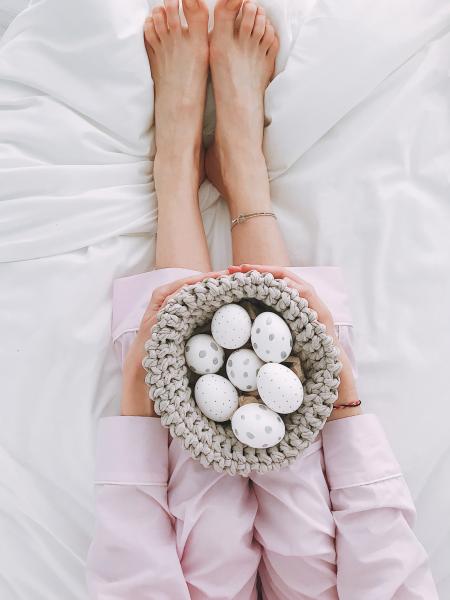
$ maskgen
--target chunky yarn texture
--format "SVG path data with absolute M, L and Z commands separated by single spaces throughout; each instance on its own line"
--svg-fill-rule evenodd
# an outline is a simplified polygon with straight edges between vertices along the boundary
M 147 372 L 146 379 L 156 412 L 161 418 L 161 424 L 169 429 L 173 438 L 178 438 L 194 459 L 199 460 L 204 467 L 213 467 L 216 471 L 247 476 L 253 471 L 262 473 L 287 467 L 312 443 L 330 415 L 338 390 L 340 365 L 338 353 L 331 337 L 326 334 L 325 326 L 317 321 L 317 315 L 297 291 L 271 274 L 254 271 L 215 278 L 208 278 L 199 283 L 183 287 L 159 313 L 150 338 L 145 344 L 146 354 L 143 365 Z M 217 309 L 225 304 L 239 302 L 245 299 L 255 299 L 281 315 L 290 327 L 294 341 L 292 353 L 299 355 L 306 378 L 303 403 L 296 412 L 282 416 L 286 427 L 285 436 L 277 445 L 266 449 L 254 449 L 244 445 L 235 438 L 230 423 L 217 423 L 206 417 L 196 405 L 190 385 L 184 353 L 185 343 L 197 328 L 209 322 Z

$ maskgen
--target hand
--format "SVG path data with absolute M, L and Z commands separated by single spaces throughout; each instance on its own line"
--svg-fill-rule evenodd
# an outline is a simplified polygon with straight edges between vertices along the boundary
M 342 369 L 340 375 L 340 383 L 338 393 L 338 397 L 334 404 L 336 406 L 349 403 L 358 400 L 358 395 L 350 361 L 339 341 L 331 312 L 324 302 L 320 299 L 312 285 L 297 276 L 287 268 L 264 265 L 253 265 L 246 264 L 238 266 L 229 266 L 229 273 L 244 272 L 248 272 L 252 270 L 256 270 L 260 272 L 268 272 L 278 279 L 282 279 L 291 287 L 298 290 L 300 295 L 307 300 L 309 307 L 316 312 L 318 321 L 325 325 L 327 332 L 333 339 L 335 345 L 340 349 L 340 360 L 342 364 Z M 361 414 L 360 406 L 351 408 L 343 408 L 333 411 L 328 419 L 331 420 Z
M 149 397 L 148 387 L 145 381 L 146 372 L 142 365 L 145 354 L 145 342 L 150 338 L 152 328 L 156 323 L 158 311 L 184 286 L 199 282 L 208 277 L 219 277 L 229 272 L 227 271 L 205 273 L 181 279 L 155 289 L 143 317 L 137 334 L 126 357 L 123 370 L 123 387 L 121 407 L 121 414 L 125 416 L 157 416 L 154 410 L 154 403 Z

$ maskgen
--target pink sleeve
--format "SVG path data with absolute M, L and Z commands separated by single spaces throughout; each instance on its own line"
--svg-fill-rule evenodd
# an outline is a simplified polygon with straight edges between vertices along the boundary
M 169 466 L 170 476 L 168 496 L 170 512 L 176 517 L 176 529 L 177 545 L 186 582 L 193 600 L 209 600 L 213 598 L 225 598 L 229 600 L 257 600 L 256 577 L 260 556 L 260 549 L 253 535 L 254 522 L 257 509 L 256 499 L 247 479 L 216 472 L 212 469 L 205 469 L 199 462 L 192 459 L 177 440 L 172 440 L 169 451 Z
M 265 598 L 301 598 L 319 600 L 337 600 L 336 581 L 335 526 L 330 507 L 329 492 L 324 472 L 323 457 L 320 438 L 306 450 L 304 455 L 286 469 L 276 472 L 252 476 L 255 493 L 258 503 L 258 511 L 255 523 L 255 535 L 262 548 L 262 559 L 260 569 L 260 575 Z
M 98 441 L 96 476 L 97 494 L 97 517 L 95 530 L 87 561 L 88 588 L 92 599 L 119 598 L 123 600 L 134 600 L 142 597 L 201 600 L 224 597 L 228 600 L 257 600 L 256 577 L 260 555 L 259 548 L 253 537 L 253 527 L 256 510 L 256 501 L 246 479 L 217 473 L 192 460 L 177 442 L 170 442 L 170 461 L 167 453 L 168 435 L 157 418 L 129 417 L 109 417 L 101 420 Z M 172 470 L 168 492 L 166 479 Z
M 280 472 L 252 476 L 258 508 L 255 524 L 255 534 L 262 547 L 261 579 L 265 597 L 326 599 L 367 600 L 391 599 L 402 600 L 434 600 L 438 598 L 429 568 L 426 553 L 413 533 L 414 507 L 407 487 L 378 420 L 371 414 L 327 422 L 322 432 L 323 451 L 318 440 L 289 468 Z
M 349 600 L 375 600 L 393 598 L 397 600 L 433 600 L 439 598 L 429 569 L 427 555 L 412 530 L 415 511 L 409 491 L 380 424 L 374 415 L 362 415 L 329 422 L 323 430 L 323 442 L 326 470 L 330 489 L 331 505 L 336 526 L 337 586 L 339 597 Z
M 97 497 L 97 517 L 94 535 L 87 559 L 87 575 L 90 598 L 97 600 L 119 598 L 123 600 L 133 600 L 146 597 L 183 600 L 190 598 L 177 553 L 174 527 L 167 505 L 168 453 L 168 432 L 160 426 L 159 419 L 138 417 L 108 417 L 101 420 L 99 428 L 96 473 Z

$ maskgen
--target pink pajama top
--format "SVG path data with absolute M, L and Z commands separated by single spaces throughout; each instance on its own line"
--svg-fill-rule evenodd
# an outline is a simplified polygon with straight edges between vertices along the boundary
M 376 416 L 368 414 L 329 422 L 314 443 L 288 469 L 247 478 L 216 473 L 191 458 L 177 440 L 173 440 L 157 418 L 131 417 L 106 417 L 100 421 L 96 468 L 97 522 L 88 558 L 88 584 L 92 600 L 253 600 L 259 598 L 266 600 L 433 600 L 438 598 L 425 552 L 412 530 L 415 513 L 413 503 L 397 462 Z M 183 269 L 164 269 L 115 281 L 113 338 L 120 357 L 124 357 L 155 286 L 194 273 Z M 350 343 L 351 324 L 339 270 L 323 267 L 291 269 L 313 284 L 332 311 L 341 342 L 352 358 Z

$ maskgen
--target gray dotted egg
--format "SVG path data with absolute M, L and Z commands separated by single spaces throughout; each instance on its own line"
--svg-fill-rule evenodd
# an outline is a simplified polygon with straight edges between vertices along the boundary
M 238 407 L 238 395 L 234 386 L 225 378 L 216 374 L 207 374 L 199 378 L 195 385 L 194 394 L 197 405 L 204 415 L 213 420 L 218 422 L 222 422 L 226 421 L 232 417 Z M 237 429 L 235 422 L 232 429 Z
M 242 391 L 253 391 L 257 389 L 257 373 L 264 363 L 255 353 L 255 352 L 249 349 L 240 349 L 233 352 L 229 357 L 226 364 L 226 369 L 227 375 L 232 384 Z
M 214 315 L 211 324 L 211 332 L 216 343 L 224 348 L 231 349 L 235 349 L 244 345 L 250 339 L 251 325 L 251 320 L 249 315 L 245 309 L 241 306 L 233 303 L 220 307 Z
M 274 313 L 268 312 L 263 312 L 254 320 L 251 332 L 251 341 L 253 349 L 260 359 L 266 362 L 280 363 L 288 357 L 291 351 L 292 345 L 291 333 L 287 324 L 281 317 Z
M 260 396 L 264 403 L 272 410 L 278 413 L 287 414 L 296 411 L 301 405 L 303 401 L 303 387 L 300 380 L 295 373 L 284 365 L 273 363 L 267 363 L 261 367 L 258 373 L 257 380 L 257 388 Z
M 252 403 L 240 407 L 233 415 L 231 419 L 232 427 L 234 433 L 237 439 L 243 444 L 255 448 L 266 448 L 271 447 L 278 443 L 285 435 L 285 427 L 284 422 L 280 419 L 276 413 L 266 407 L 261 411 L 259 407 L 263 405 Z
M 222 367 L 224 360 L 224 350 L 214 340 L 209 334 L 199 334 L 192 337 L 187 341 L 185 349 L 185 356 L 187 364 L 194 372 L 199 374 L 216 373 Z

